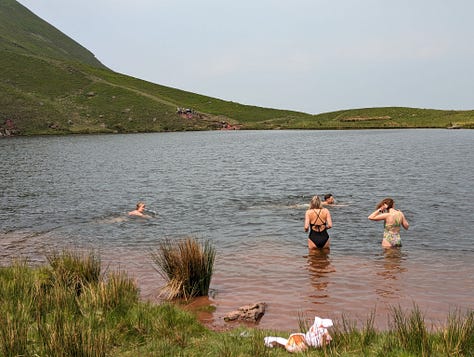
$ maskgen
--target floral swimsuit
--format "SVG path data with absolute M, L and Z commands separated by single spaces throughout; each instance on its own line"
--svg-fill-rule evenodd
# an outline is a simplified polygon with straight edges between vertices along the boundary
M 399 232 L 393 232 L 393 228 L 399 228 L 401 225 L 401 216 L 398 211 L 393 215 L 398 214 L 398 217 L 395 217 L 394 222 L 391 224 L 385 224 L 384 227 L 383 239 L 387 241 L 393 247 L 399 247 L 402 245 L 401 242 L 401 238 Z

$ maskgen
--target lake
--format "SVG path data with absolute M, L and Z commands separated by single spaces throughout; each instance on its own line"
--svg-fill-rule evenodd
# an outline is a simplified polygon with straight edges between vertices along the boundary
M 451 310 L 473 308 L 474 266 L 474 192 L 472 182 L 474 174 L 474 130 L 417 129 L 409 130 L 302 131 L 230 131 L 108 135 L 4 138 L 0 140 L 0 263 L 7 266 L 13 258 L 26 257 L 33 264 L 44 263 L 47 252 L 67 248 L 98 251 L 107 269 L 124 269 L 138 281 L 143 298 L 156 301 L 163 280 L 154 269 L 150 254 L 164 238 L 177 239 L 189 236 L 211 240 L 217 251 L 215 268 L 209 298 L 196 300 L 195 305 L 210 304 L 216 307 L 214 312 L 200 315 L 210 325 L 224 326 L 223 317 L 227 312 L 254 302 L 267 302 L 267 312 L 259 323 L 261 327 L 297 331 L 299 314 L 311 320 L 316 316 L 338 319 L 343 313 L 363 322 L 373 309 L 376 313 L 376 327 L 387 327 L 387 314 L 394 305 L 409 309 L 416 303 L 431 324 L 443 323 Z M 305 211 L 312 195 L 334 193 L 337 205 L 329 208 L 335 225 L 330 231 L 331 247 L 329 254 L 307 251 L 307 234 L 303 229 Z M 376 203 L 386 196 L 393 198 L 410 223 L 410 230 L 402 232 L 403 248 L 385 251 L 381 247 L 383 223 L 370 221 L 366 218 L 375 208 Z M 159 215 L 151 220 L 130 219 L 126 215 L 140 199 Z

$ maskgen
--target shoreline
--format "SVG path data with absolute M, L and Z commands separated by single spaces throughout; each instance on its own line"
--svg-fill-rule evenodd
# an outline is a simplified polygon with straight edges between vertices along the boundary
M 382 331 L 388 328 L 387 316 L 391 307 L 400 305 L 403 309 L 410 309 L 415 302 L 424 313 L 429 324 L 436 325 L 445 322 L 447 316 L 454 308 L 467 309 L 472 308 L 472 300 L 467 279 L 472 279 L 459 272 L 474 271 L 474 262 L 470 262 L 468 257 L 457 254 L 446 256 L 434 266 L 429 266 L 430 257 L 419 258 L 415 257 L 408 259 L 403 255 L 362 257 L 332 252 L 328 256 L 296 255 L 292 261 L 288 261 L 288 255 L 284 249 L 248 257 L 244 252 L 219 255 L 210 285 L 211 296 L 197 299 L 185 308 L 197 313 L 201 322 L 215 330 L 226 330 L 235 328 L 236 324 L 222 321 L 224 315 L 242 306 L 263 301 L 267 304 L 266 313 L 255 327 L 259 329 L 294 330 L 298 327 L 298 317 L 301 312 L 308 320 L 317 316 L 339 320 L 343 314 L 363 322 L 375 307 L 375 325 Z M 146 249 L 126 248 L 99 251 L 104 271 L 117 270 L 124 271 L 137 282 L 142 300 L 157 303 L 165 302 L 158 295 L 160 287 L 164 285 L 164 280 L 154 268 Z M 27 257 L 34 266 L 45 264 L 45 259 L 41 254 L 55 248 L 54 241 L 45 246 L 42 234 L 30 235 L 27 240 L 20 237 L 1 240 L 3 253 L 2 265 L 9 263 L 14 255 Z M 241 278 L 240 264 L 247 266 L 258 264 L 266 268 L 257 275 L 253 275 L 252 280 Z M 277 276 L 283 281 L 291 281 L 291 285 L 279 283 Z M 73 249 L 88 252 L 87 247 Z M 451 261 L 456 258 L 456 265 Z
M 175 130 L 139 131 L 130 131 L 116 132 L 95 130 L 91 131 L 65 132 L 45 132 L 22 134 L 4 134 L 0 133 L 0 140 L 3 138 L 21 138 L 46 137 L 77 136 L 88 135 L 122 135 L 145 134 L 170 133 L 198 132 L 208 132 L 221 131 L 225 132 L 242 131 L 280 131 L 284 130 L 295 131 L 340 131 L 363 130 L 420 130 L 427 129 L 436 130 L 440 129 L 455 130 L 470 130 L 474 129 L 474 124 L 467 126 L 397 126 L 380 126 L 358 127 L 345 127 L 331 126 L 315 128 L 287 127 L 284 128 L 276 127 L 256 128 L 252 127 L 245 128 L 242 124 L 234 124 L 240 126 L 239 129 L 197 129 Z

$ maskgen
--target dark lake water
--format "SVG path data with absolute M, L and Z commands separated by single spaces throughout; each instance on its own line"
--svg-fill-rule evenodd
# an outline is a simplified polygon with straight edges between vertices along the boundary
M 12 258 L 26 257 L 33 263 L 43 263 L 46 252 L 66 248 L 96 250 L 109 268 L 125 269 L 138 281 L 144 298 L 155 299 L 164 281 L 153 269 L 150 253 L 162 239 L 190 236 L 211 240 L 218 251 L 210 298 L 199 302 L 216 306 L 215 312 L 202 317 L 215 325 L 223 324 L 222 315 L 240 306 L 259 301 L 265 301 L 269 307 L 259 326 L 289 330 L 298 326 L 298 314 L 335 318 L 343 313 L 363 319 L 375 307 L 379 326 L 385 325 L 389 306 L 411 307 L 415 302 L 433 323 L 444 322 L 449 310 L 474 308 L 472 293 L 474 285 L 474 192 L 472 183 L 474 174 L 474 130 L 362 130 L 358 131 L 238 131 L 16 138 L 0 139 L 0 264 L 9 264 Z M 330 232 L 332 243 L 330 254 L 308 253 L 307 235 L 303 230 L 304 214 L 312 195 L 333 192 L 338 205 L 330 208 L 335 223 Z M 391 196 L 410 222 L 410 230 L 402 232 L 403 248 L 384 252 L 380 245 L 384 224 L 367 220 L 377 201 Z M 127 218 L 126 212 L 132 210 L 139 199 L 159 215 L 147 221 Z

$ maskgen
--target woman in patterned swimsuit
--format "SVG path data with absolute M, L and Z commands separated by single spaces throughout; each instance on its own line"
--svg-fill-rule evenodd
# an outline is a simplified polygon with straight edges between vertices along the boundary
M 406 231 L 409 227 L 409 224 L 404 215 L 403 212 L 394 208 L 394 200 L 390 198 L 385 198 L 376 206 L 376 210 L 368 216 L 368 220 L 379 221 L 384 220 L 384 230 L 382 243 L 382 247 L 386 248 L 397 247 L 401 247 L 400 229 L 401 225 Z

